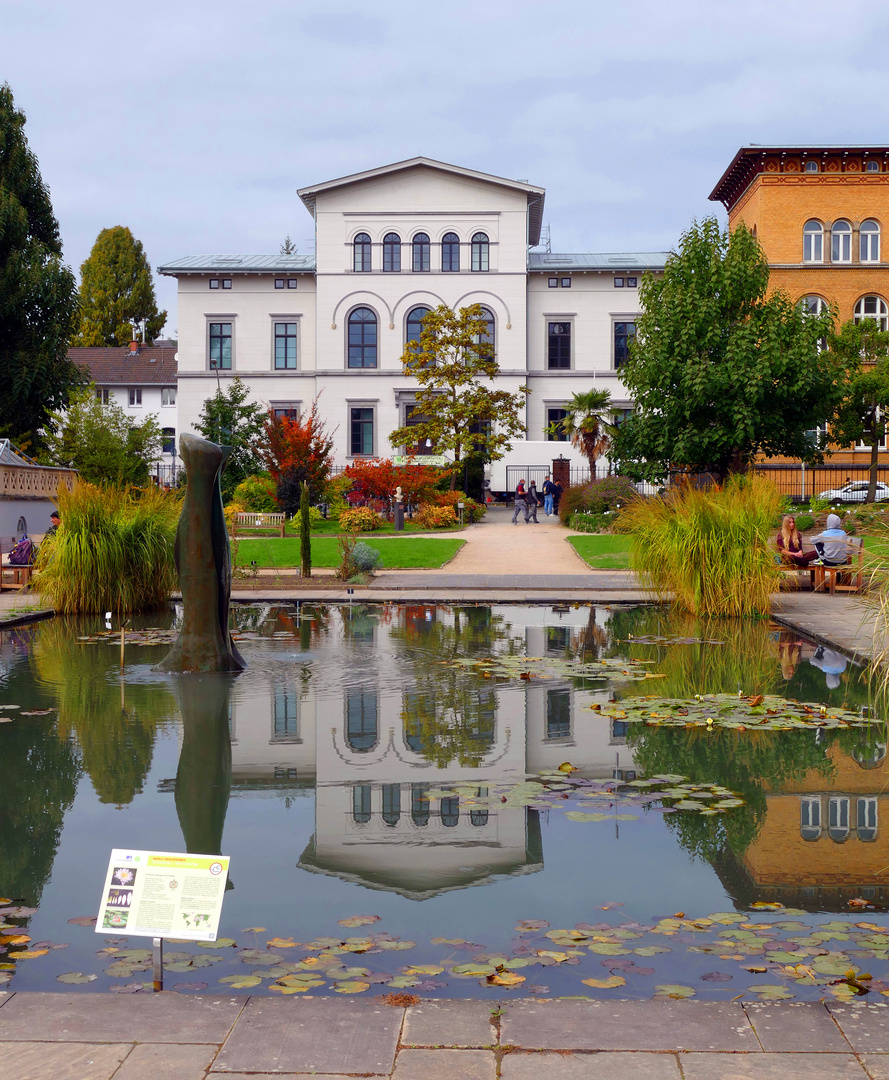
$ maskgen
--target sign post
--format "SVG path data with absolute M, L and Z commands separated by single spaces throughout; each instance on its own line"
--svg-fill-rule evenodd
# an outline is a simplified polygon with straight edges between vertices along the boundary
M 153 983 L 155 991 L 163 989 L 163 940 L 165 936 L 200 941 L 216 941 L 230 861 L 228 856 L 112 849 L 96 926 L 97 934 L 123 930 L 128 935 L 153 937 Z

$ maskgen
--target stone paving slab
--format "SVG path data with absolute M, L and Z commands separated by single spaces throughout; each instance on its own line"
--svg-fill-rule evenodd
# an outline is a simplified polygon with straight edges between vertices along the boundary
M 38 1042 L 0 1042 L 0 1076 L 5 1080 L 110 1080 L 132 1049 L 132 1044 L 69 1044 Z
M 880 1055 L 868 1054 L 862 1056 L 861 1060 L 872 1080 L 889 1080 L 889 1054 L 885 1055 Z
M 492 1013 L 497 1007 L 488 1001 L 456 1000 L 424 1001 L 407 1009 L 401 1043 L 406 1046 L 458 1048 L 479 1048 L 494 1045 L 497 1041 L 497 1033 L 492 1023 Z
M 768 1052 L 826 1052 L 849 1053 L 851 1048 L 831 1015 L 821 1002 L 785 1002 L 779 1007 L 774 1004 L 747 1002 L 744 1009 L 764 1050 Z
M 389 1074 L 393 1068 L 403 1017 L 403 1009 L 346 998 L 339 1000 L 324 998 L 297 1001 L 250 997 L 237 1025 L 214 1063 L 213 1072 L 253 1072 L 280 1073 L 295 1072 Z
M 685 1080 L 868 1080 L 867 1074 L 861 1064 L 851 1055 L 829 1054 L 758 1054 L 744 1055 L 717 1053 L 705 1054 L 693 1053 L 679 1056 Z
M 437 1049 L 427 1050 L 407 1049 L 399 1052 L 392 1080 L 496 1080 L 496 1057 L 492 1051 L 474 1050 Z
M 501 1019 L 501 1044 L 531 1049 L 610 1050 L 699 1050 L 760 1051 L 760 1045 L 741 1005 L 724 1003 L 659 1001 L 518 1002 L 505 1005 Z
M 205 1045 L 176 1045 L 140 1044 L 133 1048 L 118 1072 L 114 1074 L 114 1080 L 203 1080 L 217 1053 L 218 1047 Z
M 125 996 L 65 993 L 39 993 L 13 994 L 0 1011 L 0 1041 L 33 1041 L 35 1032 L 54 1042 L 101 1042 L 200 1043 L 223 1044 L 244 1006 L 244 998 L 185 997 L 174 992 Z
M 577 1053 L 564 1054 L 515 1052 L 503 1056 L 501 1064 L 501 1080 L 612 1080 L 682 1080 L 676 1056 L 668 1053 L 625 1052 Z
M 828 1005 L 828 1009 L 856 1053 L 889 1053 L 889 1004 L 862 1004 L 852 1005 Z

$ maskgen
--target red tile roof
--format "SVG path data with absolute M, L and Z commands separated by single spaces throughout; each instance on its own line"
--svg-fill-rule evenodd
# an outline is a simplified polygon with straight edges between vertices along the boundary
M 94 383 L 99 386 L 135 386 L 144 385 L 175 386 L 177 378 L 176 346 L 151 346 L 143 345 L 136 354 L 124 347 L 78 347 L 68 349 L 68 358 L 87 372 Z

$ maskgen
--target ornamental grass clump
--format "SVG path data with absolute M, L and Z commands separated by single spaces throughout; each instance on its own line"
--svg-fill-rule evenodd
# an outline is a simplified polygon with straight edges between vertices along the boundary
M 780 495 L 771 483 L 756 476 L 730 479 L 722 490 L 704 490 L 685 485 L 674 489 L 665 497 L 635 501 L 621 512 L 619 528 L 633 535 L 631 565 L 661 598 L 671 597 L 676 607 L 691 613 L 714 616 L 768 615 L 771 595 L 778 587 L 780 572 L 772 542 L 773 522 L 780 506 Z
M 80 483 L 70 492 L 60 488 L 58 500 L 62 523 L 58 533 L 42 542 L 36 564 L 36 588 L 45 595 L 57 612 L 71 614 L 111 612 L 125 614 L 157 608 L 165 604 L 176 585 L 174 542 L 181 505 L 179 495 L 155 488 L 129 489 Z

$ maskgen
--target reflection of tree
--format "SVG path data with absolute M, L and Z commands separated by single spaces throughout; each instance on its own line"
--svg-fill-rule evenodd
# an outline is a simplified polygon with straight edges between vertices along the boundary
M 64 619 L 56 619 L 42 627 L 34 651 L 34 665 L 37 678 L 55 697 L 59 711 L 59 736 L 64 739 L 74 732 L 80 747 L 83 766 L 90 778 L 101 803 L 128 804 L 141 789 L 150 767 L 158 722 L 171 718 L 175 710 L 173 698 L 165 686 L 134 683 L 116 684 L 110 681 L 119 666 L 119 652 L 114 645 L 82 643 L 76 635 L 94 633 L 103 627 L 98 620 L 78 620 L 76 624 Z M 151 662 L 162 659 L 167 646 L 140 648 L 140 658 Z
M 175 682 L 183 726 L 183 738 L 175 784 L 175 803 L 187 851 L 192 853 L 221 854 L 222 838 L 231 785 L 231 747 L 229 725 L 229 698 L 231 679 L 223 674 L 179 676 Z
M 57 736 L 53 717 L 22 717 L 19 712 L 15 721 L 0 728 L 0 820 L 3 832 L 0 848 L 0 894 L 33 906 L 39 905 L 43 887 L 50 874 L 65 815 L 75 796 L 80 769 L 72 741 Z M 22 705 L 22 710 L 45 708 L 54 703 L 43 695 L 36 695 L 27 665 L 20 665 L 4 686 L 6 696 Z
M 745 799 L 745 805 L 716 816 L 681 811 L 666 817 L 667 826 L 676 831 L 681 845 L 694 856 L 713 862 L 727 849 L 741 856 L 759 832 L 766 813 L 766 789 L 777 790 L 785 783 L 802 779 L 811 770 L 828 778 L 836 769 L 827 756 L 827 748 L 841 732 L 741 731 L 720 728 L 710 731 L 698 728 L 652 727 L 632 723 L 626 736 L 640 775 L 680 774 L 694 782 L 718 784 L 737 792 Z
M 493 690 L 475 690 L 465 685 L 465 677 L 451 670 L 448 677 L 439 677 L 434 693 L 409 691 L 404 694 L 402 717 L 405 740 L 409 748 L 440 768 L 446 768 L 455 758 L 462 767 L 478 767 L 493 744 L 496 736 L 496 697 Z

